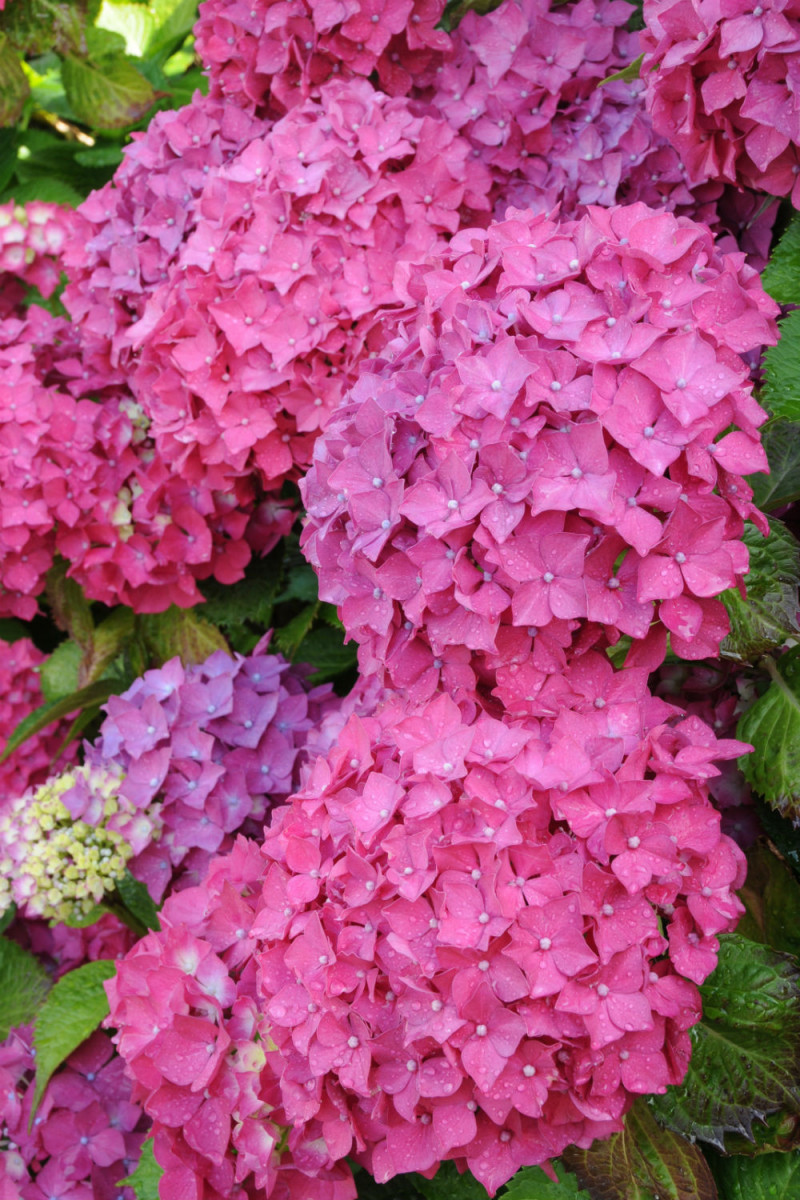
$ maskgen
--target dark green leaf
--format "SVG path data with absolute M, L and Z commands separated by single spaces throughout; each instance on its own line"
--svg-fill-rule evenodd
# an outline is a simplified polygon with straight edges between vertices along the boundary
M 151 109 L 157 98 L 154 88 L 126 56 L 120 54 L 113 59 L 104 60 L 102 70 L 87 60 L 70 56 L 65 58 L 62 67 L 62 76 L 65 93 L 78 120 L 91 127 L 106 130 L 126 128 L 134 124 Z
M 286 581 L 278 599 L 281 603 L 291 600 L 297 600 L 306 603 L 314 603 L 318 598 L 318 582 L 317 577 L 311 566 L 305 563 L 293 564 L 287 572 Z
M 791 822 L 777 813 L 758 797 L 754 797 L 756 811 L 761 825 L 776 850 L 793 871 L 796 877 L 800 878 L 800 831 L 795 828 Z
M 13 47 L 6 35 L 0 33 L 0 126 L 7 127 L 14 125 L 21 115 L 30 91 L 30 86 L 21 64 L 18 51 Z
M 771 680 L 770 686 L 740 718 L 736 736 L 754 746 L 754 751 L 738 760 L 741 770 L 752 787 L 776 810 L 795 820 L 800 816 L 800 646 L 777 658 L 766 657 L 763 661 Z
M 200 610 L 205 618 L 223 629 L 234 649 L 247 654 L 270 627 L 275 599 L 281 586 L 282 574 L 282 546 L 265 559 L 254 559 L 248 565 L 244 579 L 232 585 L 223 585 L 214 580 L 204 581 L 201 588 L 207 601 Z
M 767 1154 L 752 1158 L 734 1157 L 726 1159 L 720 1158 L 715 1161 L 715 1173 L 721 1188 L 723 1200 L 796 1200 L 800 1195 L 800 1152 Z
M 564 1160 L 593 1200 L 716 1200 L 716 1189 L 710 1169 L 700 1150 L 685 1138 L 658 1125 L 644 1099 L 639 1098 L 627 1115 L 623 1131 L 596 1142 L 587 1150 L 572 1145 L 564 1154 Z
M 800 956 L 800 884 L 791 870 L 763 841 L 758 841 L 747 853 L 748 867 L 746 883 L 738 894 L 748 910 L 738 925 L 739 934 L 777 950 Z
M 120 145 L 104 143 L 90 148 L 77 151 L 75 155 L 76 162 L 83 166 L 91 168 L 98 167 L 107 167 L 116 168 L 123 160 L 123 153 Z
M 133 1189 L 137 1200 L 159 1200 L 159 1182 L 164 1172 L 155 1159 L 152 1138 L 148 1138 L 142 1145 L 139 1162 L 134 1172 L 117 1184 L 118 1187 L 129 1186 Z
M 33 1114 L 53 1073 L 69 1055 L 89 1037 L 109 1013 L 109 1006 L 103 983 L 115 975 L 116 965 L 112 960 L 98 960 L 79 967 L 63 976 L 55 983 L 36 1017 L 34 1036 L 34 1047 L 36 1051 L 36 1082 L 32 1110 Z
M 642 63 L 645 55 L 641 54 L 627 66 L 605 78 L 597 86 L 603 86 L 610 83 L 619 81 L 628 82 L 637 80 L 640 76 Z
M 13 618 L 0 618 L 0 640 L 8 643 L 12 643 L 24 637 L 28 636 L 28 630 L 23 623 Z
M 800 545 L 786 527 L 776 519 L 770 521 L 770 535 L 767 539 L 751 524 L 746 524 L 743 539 L 750 552 L 749 572 L 744 581 L 747 594 L 744 600 L 737 589 L 729 589 L 721 595 L 729 615 L 731 628 L 721 647 L 722 656 L 751 662 L 769 651 L 778 648 L 800 630 L 797 620 L 798 590 L 800 583 Z
M 146 644 L 159 666 L 178 655 L 185 665 L 201 663 L 216 650 L 229 650 L 226 640 L 218 628 L 195 611 L 182 609 L 174 606 L 162 613 L 139 616 L 139 628 Z
M 18 132 L 16 128 L 0 129 L 0 194 L 8 186 L 14 175 L 17 163 L 17 154 L 19 142 Z
M 367 1171 L 357 1166 L 354 1170 L 354 1178 L 357 1190 L 358 1200 L 424 1200 L 422 1194 L 414 1185 L 417 1175 L 397 1175 L 386 1183 L 378 1184 Z M 452 1200 L 459 1200 L 455 1194 Z
M 796 213 L 777 245 L 772 250 L 769 262 L 762 275 L 762 283 L 766 291 L 777 301 L 782 304 L 800 304 L 800 217 Z
M 135 878 L 127 869 L 123 876 L 116 882 L 116 891 L 125 906 L 138 922 L 147 929 L 160 930 L 160 923 L 157 910 L 145 884 Z
M 732 1154 L 752 1156 L 778 1151 L 786 1152 L 800 1146 L 800 1115 L 796 1114 L 779 1112 L 770 1115 L 762 1121 L 754 1122 L 752 1130 L 752 1141 L 741 1135 L 726 1134 L 725 1140 L 726 1152 Z M 709 1150 L 709 1156 L 714 1170 L 715 1151 Z
M 81 648 L 69 638 L 58 645 L 52 653 L 42 665 L 39 672 L 42 686 L 42 693 L 46 701 L 51 702 L 73 693 L 79 688 L 79 673 L 82 656 Z
M 800 424 L 783 419 L 772 419 L 761 431 L 763 444 L 770 467 L 770 475 L 757 474 L 749 477 L 748 481 L 754 492 L 754 502 L 762 511 L 771 512 L 800 499 Z
M 275 632 L 275 641 L 278 648 L 290 661 L 294 660 L 301 645 L 311 629 L 319 609 L 319 601 L 307 605 L 286 624 Z
M 314 682 L 322 682 L 332 679 L 346 671 L 354 669 L 357 665 L 357 648 L 355 643 L 343 644 L 343 635 L 340 631 L 327 627 L 318 627 L 307 634 L 300 644 L 296 652 L 296 660 L 311 664 L 315 669 L 313 676 Z
M 764 356 L 764 384 L 760 398 L 771 415 L 795 421 L 800 420 L 800 310 L 795 310 L 784 317 L 779 326 L 780 340 L 776 346 L 769 347 Z
M 729 1131 L 750 1137 L 753 1122 L 772 1112 L 800 1113 L 800 993 L 797 961 L 737 935 L 725 935 L 720 938 L 719 964 L 702 989 L 703 1019 L 692 1031 L 693 1053 L 685 1083 L 653 1098 L 653 1110 L 658 1120 L 674 1131 L 724 1147 L 724 1135 Z
M 468 1172 L 460 1173 L 452 1162 L 443 1162 L 432 1179 L 428 1179 L 418 1174 L 410 1175 L 410 1180 L 417 1191 L 428 1200 L 489 1200 L 485 1187 Z
M 58 700 L 46 703 L 35 710 L 16 726 L 0 756 L 0 762 L 4 761 L 9 755 L 29 738 L 57 720 L 83 709 L 91 708 L 96 709 L 112 695 L 117 694 L 125 689 L 124 681 L 116 679 L 103 679 Z
M 35 957 L 11 940 L 0 937 L 0 1042 L 4 1041 L 12 1027 L 30 1023 L 38 1012 L 47 994 L 50 985 L 47 973 Z
M 555 1168 L 558 1175 L 558 1182 L 554 1182 L 540 1168 L 534 1167 L 523 1168 L 510 1180 L 503 1195 L 503 1200 L 589 1200 L 589 1193 L 581 1189 L 576 1177 L 557 1162 Z

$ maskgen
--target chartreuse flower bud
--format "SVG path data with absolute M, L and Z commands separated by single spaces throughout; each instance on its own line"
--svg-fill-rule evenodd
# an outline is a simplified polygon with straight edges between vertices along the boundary
M 134 851 L 121 834 L 106 823 L 120 811 L 118 797 L 122 774 L 86 765 L 73 769 L 28 792 L 0 817 L 0 912 L 16 901 L 28 915 L 62 922 L 85 916 L 114 889 Z M 64 801 L 68 795 L 71 807 Z

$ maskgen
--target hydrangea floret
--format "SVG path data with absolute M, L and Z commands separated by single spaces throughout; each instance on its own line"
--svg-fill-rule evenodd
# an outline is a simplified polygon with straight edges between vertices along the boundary
M 346 1156 L 366 1166 L 379 1182 L 411 1170 L 433 1171 L 443 1158 L 467 1167 L 493 1192 L 520 1168 L 617 1130 L 634 1095 L 663 1090 L 683 1077 L 690 1051 L 688 1030 L 700 1016 L 696 986 L 714 967 L 718 935 L 737 920 L 744 859 L 707 799 L 706 780 L 718 774 L 713 760 L 740 754 L 741 743 L 717 740 L 702 722 L 649 695 L 643 669 L 619 672 L 626 700 L 603 707 L 579 689 L 604 678 L 604 656 L 590 653 L 555 715 L 502 722 L 442 695 L 417 708 L 391 700 L 372 717 L 350 719 L 332 752 L 315 762 L 301 791 L 274 815 L 261 847 L 241 839 L 228 857 L 214 861 L 203 884 L 166 900 L 160 933 L 147 935 L 124 959 L 108 988 L 117 1043 L 135 1079 L 134 1097 L 154 1120 L 156 1155 L 166 1169 L 165 1196 L 187 1189 L 222 1198 L 236 1185 L 277 1196 L 353 1196 Z
M 361 644 L 362 670 L 379 670 L 419 700 L 443 685 L 450 690 L 500 684 L 500 697 L 511 711 L 537 711 L 536 696 L 550 674 L 560 673 L 575 646 L 633 638 L 635 662 L 654 668 L 663 659 L 668 632 L 673 653 L 693 660 L 716 654 L 728 624 L 719 594 L 747 573 L 747 551 L 741 540 L 744 518 L 763 523 L 744 476 L 767 468 L 757 429 L 766 417 L 754 399 L 745 353 L 775 339 L 774 304 L 741 254 L 720 254 L 706 226 L 636 204 L 607 210 L 592 207 L 576 222 L 511 210 L 506 221 L 456 234 L 442 258 L 412 275 L 407 291 L 419 300 L 419 315 L 397 320 L 397 336 L 382 357 L 367 365 L 316 446 L 313 466 L 301 485 L 308 513 L 303 539 L 305 553 L 319 574 L 321 597 L 338 605 L 347 633 Z
M 88 915 L 115 887 L 135 849 L 126 837 L 142 837 L 141 827 L 133 833 L 132 812 L 119 795 L 122 778 L 120 771 L 83 765 L 50 780 L 8 804 L 0 816 L 0 911 L 5 911 L 14 902 L 29 916 L 64 922 Z
M 721 5 L 702 0 L 645 0 L 642 75 L 646 88 L 646 102 L 656 130 L 680 152 L 689 181 L 722 180 L 777 196 L 789 196 L 795 207 L 800 207 L 800 107 L 796 98 L 800 81 L 800 4 L 795 0 L 767 0 L 755 6 L 738 0 Z

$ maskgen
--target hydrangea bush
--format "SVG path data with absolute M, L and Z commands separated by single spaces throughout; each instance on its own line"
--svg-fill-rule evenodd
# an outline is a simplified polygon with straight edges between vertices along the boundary
M 623 0 L 463 0 L 211 0 L 150 5 L 0 6 L 1 121 L 10 167 L 0 166 L 0 845 L 0 1200 L 487 1200 L 768 1199 L 800 1188 L 800 842 L 798 585 L 800 224 L 792 219 L 796 16 L 790 4 L 747 9 L 647 0 L 641 13 Z

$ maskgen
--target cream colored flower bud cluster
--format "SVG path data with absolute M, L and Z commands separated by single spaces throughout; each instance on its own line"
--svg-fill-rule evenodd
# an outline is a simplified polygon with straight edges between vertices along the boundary
M 117 830 L 108 828 L 106 823 L 119 812 L 119 789 L 123 776 L 104 769 L 82 765 L 50 780 L 15 800 L 0 816 L 0 913 L 15 901 L 27 916 L 63 921 L 86 916 L 114 888 L 134 850 Z M 91 801 L 78 807 L 96 823 L 74 816 L 63 800 L 68 792 Z

